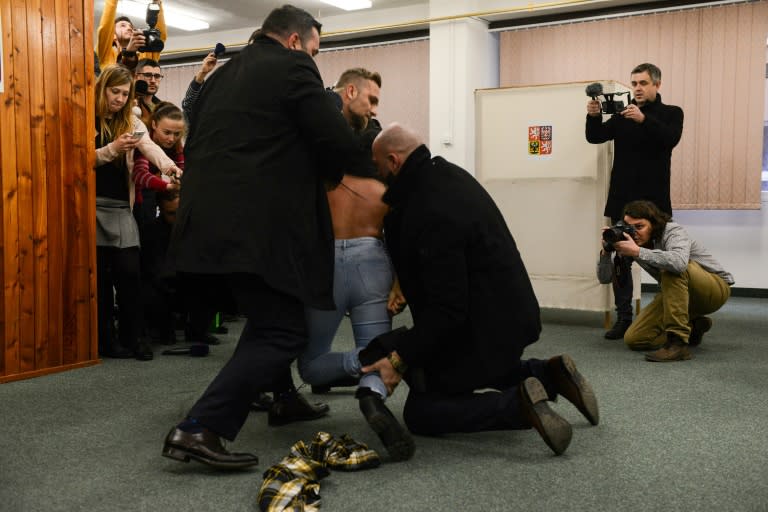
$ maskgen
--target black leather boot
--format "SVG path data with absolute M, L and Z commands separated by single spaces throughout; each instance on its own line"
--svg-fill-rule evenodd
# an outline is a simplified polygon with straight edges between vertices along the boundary
M 402 461 L 410 459 L 415 451 L 415 443 L 409 432 L 403 427 L 386 406 L 380 395 L 366 387 L 362 387 L 357 390 L 355 397 L 359 400 L 359 407 L 366 420 L 379 437 L 387 450 L 392 461 Z

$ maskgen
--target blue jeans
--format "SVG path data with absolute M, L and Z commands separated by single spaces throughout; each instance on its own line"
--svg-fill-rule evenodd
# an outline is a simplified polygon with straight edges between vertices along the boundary
M 388 295 L 393 282 L 393 272 L 391 263 L 382 241 L 371 236 L 352 239 L 335 241 L 334 292 L 336 310 L 328 311 L 306 308 L 305 312 L 309 336 L 309 345 L 298 360 L 299 373 L 304 381 L 313 385 L 325 385 L 349 376 L 357 377 L 361 375 L 361 365 L 357 355 L 375 336 L 391 331 L 391 319 L 387 310 Z M 356 349 L 349 352 L 331 352 L 331 346 L 339 325 L 347 312 L 349 312 L 355 340 Z M 386 397 L 386 389 L 377 372 L 361 376 L 360 387 L 368 387 Z

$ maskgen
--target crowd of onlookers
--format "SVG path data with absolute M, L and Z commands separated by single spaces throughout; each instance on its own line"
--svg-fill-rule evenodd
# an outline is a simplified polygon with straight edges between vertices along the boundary
M 96 148 L 97 256 L 99 355 L 106 357 L 151 360 L 153 356 L 152 343 L 175 344 L 177 331 L 183 330 L 185 341 L 200 344 L 217 344 L 218 340 L 209 332 L 219 306 L 207 305 L 191 299 L 168 267 L 165 256 L 178 206 L 184 163 L 183 142 L 189 121 L 187 117 L 207 74 L 215 68 L 218 58 L 212 53 L 207 56 L 192 80 L 182 109 L 170 102 L 160 100 L 158 93 L 164 77 L 157 51 L 148 51 L 145 30 L 136 29 L 129 18 L 116 15 L 117 0 L 106 0 L 99 25 L 95 52 L 96 88 Z M 157 14 L 156 28 L 160 35 L 162 46 L 167 32 L 161 0 L 154 0 L 151 6 Z M 217 326 L 220 332 L 227 328 Z

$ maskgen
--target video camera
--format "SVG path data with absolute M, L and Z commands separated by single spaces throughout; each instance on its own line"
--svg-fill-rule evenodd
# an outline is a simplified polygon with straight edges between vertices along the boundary
M 586 87 L 586 95 L 590 97 L 594 100 L 598 100 L 598 96 L 603 96 L 604 100 L 600 102 L 603 114 L 608 114 L 610 115 L 618 113 L 624 110 L 626 106 L 622 100 L 614 100 L 614 96 L 628 95 L 627 103 L 629 100 L 629 91 L 622 92 L 606 93 L 603 90 L 603 85 L 599 83 L 592 83 Z
M 161 33 L 156 27 L 159 15 L 160 5 L 156 3 L 152 2 L 147 5 L 146 16 L 146 21 L 148 28 L 143 30 L 143 34 L 145 39 L 145 45 L 139 48 L 139 52 L 160 52 L 164 49 L 164 44 Z
M 631 238 L 635 235 L 636 231 L 634 227 L 620 220 L 614 225 L 603 231 L 602 236 L 604 248 L 606 252 L 611 252 L 615 250 L 614 245 L 617 242 L 625 240 L 624 234 L 628 234 Z

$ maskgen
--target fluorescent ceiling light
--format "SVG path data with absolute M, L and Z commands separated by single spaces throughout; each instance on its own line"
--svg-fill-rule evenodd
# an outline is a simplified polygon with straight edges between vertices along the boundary
M 368 0 L 319 0 L 325 3 L 348 11 L 353 10 L 366 9 L 372 7 L 372 1 Z
M 202 20 L 186 15 L 171 7 L 171 8 L 162 5 L 166 23 L 169 27 L 173 27 L 188 31 L 204 30 L 209 28 L 209 24 Z M 147 24 L 143 22 L 137 23 L 139 19 L 144 20 L 146 15 L 146 11 L 148 2 L 138 2 L 130 0 L 120 0 L 117 7 L 117 11 L 130 16 L 137 29 Z

